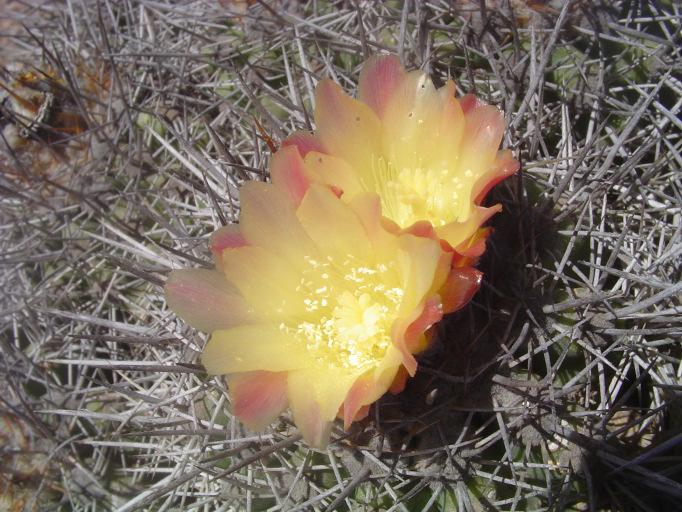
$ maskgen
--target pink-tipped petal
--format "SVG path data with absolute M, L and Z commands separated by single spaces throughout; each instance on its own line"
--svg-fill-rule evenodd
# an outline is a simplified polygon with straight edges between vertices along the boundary
M 454 252 L 450 250 L 448 244 L 442 241 L 439 241 L 439 245 L 442 251 L 434 277 L 434 281 L 433 286 L 430 290 L 428 295 L 430 295 L 437 292 L 440 287 L 446 280 L 452 266 L 453 266 Z
M 376 382 L 372 379 L 371 375 L 364 375 L 358 378 L 349 392 L 343 404 L 342 408 L 344 423 L 344 429 L 347 431 L 356 416 L 368 400 L 368 396 L 372 395 L 376 386 Z
M 490 105 L 482 105 L 471 110 L 465 115 L 466 123 L 466 141 L 480 147 L 491 148 L 496 152 L 499 147 L 504 132 L 505 124 L 503 113 L 497 107 Z
M 418 237 L 427 238 L 438 239 L 435 231 L 432 224 L 427 221 L 419 221 L 405 229 L 405 232 L 413 235 Z
M 210 236 L 209 243 L 210 249 L 218 263 L 221 264 L 221 257 L 223 250 L 240 247 L 248 245 L 247 241 L 243 236 L 238 225 L 233 224 L 231 225 L 223 226 L 217 230 Z
M 371 173 L 371 163 L 373 158 L 380 154 L 380 122 L 377 116 L 370 107 L 346 95 L 339 85 L 329 80 L 322 80 L 318 85 L 315 92 L 315 115 L 318 136 L 329 153 L 344 159 L 359 173 Z
M 228 375 L 226 379 L 232 401 L 232 412 L 251 430 L 262 430 L 278 417 L 287 406 L 287 372 L 280 372 L 255 371 Z
M 477 265 L 480 256 L 485 252 L 487 239 L 492 232 L 492 228 L 488 227 L 484 227 L 478 229 L 472 237 L 467 241 L 459 246 L 456 250 L 452 249 L 452 268 L 472 267 Z
M 272 157 L 270 169 L 271 175 L 271 179 L 275 186 L 284 191 L 294 205 L 299 205 L 310 185 L 304 166 L 303 160 L 298 150 L 294 147 L 289 147 L 283 147 L 276 153 Z
M 445 241 L 452 247 L 456 249 L 462 244 L 467 242 L 476 232 L 479 227 L 484 223 L 493 215 L 501 210 L 500 204 L 488 208 L 477 206 L 473 207 L 468 219 L 463 222 L 454 222 L 437 227 L 436 231 L 440 238 Z
M 495 185 L 516 173 L 520 167 L 520 163 L 513 158 L 511 151 L 505 150 L 499 152 L 492 168 L 481 177 L 474 186 L 473 193 L 475 204 L 481 204 L 487 194 Z
M 310 132 L 297 131 L 283 141 L 282 142 L 282 149 L 286 147 L 296 147 L 300 153 L 301 157 L 305 157 L 310 151 L 325 152 L 325 149 L 320 139 Z
M 492 228 L 488 227 L 479 228 L 475 234 L 470 239 L 456 247 L 456 251 L 458 254 L 467 258 L 477 260 L 485 251 L 487 239 L 492 232 Z M 455 265 L 460 267 L 465 265 Z
M 483 275 L 480 271 L 470 267 L 464 267 L 460 268 L 453 268 L 446 282 L 440 292 L 444 313 L 451 313 L 461 308 L 467 304 L 479 289 Z
M 362 420 L 366 418 L 369 414 L 370 406 L 372 404 L 370 404 L 360 407 L 352 419 L 352 422 L 357 422 Z M 341 419 L 344 419 L 342 415 Z M 345 424 L 345 419 L 344 421 L 344 426 Z
M 232 326 L 252 320 L 252 316 L 247 305 L 235 287 L 230 284 L 220 272 L 212 270 L 194 269 L 190 270 L 176 270 L 171 273 L 165 285 L 165 291 L 168 304 L 172 310 L 191 325 L 200 330 L 207 332 Z
M 358 89 L 358 99 L 371 107 L 381 119 L 393 93 L 404 78 L 406 73 L 398 57 L 394 55 L 386 55 L 371 57 L 364 65 L 360 75 Z
M 393 325 L 392 336 L 395 347 L 400 351 L 402 358 L 402 363 L 410 375 L 414 375 L 417 368 L 417 363 L 411 351 L 409 341 L 406 337 L 406 333 L 412 323 L 422 313 L 424 297 L 434 288 L 438 288 L 443 284 L 434 282 L 435 277 L 439 274 L 440 262 L 440 257 L 443 253 L 439 242 L 428 238 L 421 238 L 408 234 L 403 234 L 399 239 L 399 259 L 402 269 L 404 293 L 401 304 L 401 310 L 402 314 Z
M 486 105 L 486 103 L 473 94 L 467 94 L 458 99 L 462 110 L 465 114 L 478 107 Z
M 438 90 L 424 72 L 414 71 L 407 74 L 391 96 L 383 118 L 383 148 L 385 157 L 399 169 L 427 168 L 432 170 L 451 169 L 458 156 L 465 127 L 465 117 L 459 103 L 454 97 L 455 85 L 451 80 Z
M 402 392 L 405 388 L 407 380 L 410 376 L 405 367 L 401 366 L 395 376 L 394 379 L 389 388 L 389 392 L 393 394 L 397 394 Z
M 407 348 L 413 353 L 418 353 L 427 347 L 421 345 L 423 338 L 423 333 L 434 324 L 442 319 L 444 311 L 440 296 L 436 295 L 427 299 L 420 315 L 410 324 L 405 333 L 405 340 Z
M 368 406 L 377 400 L 389 390 L 395 378 L 396 374 L 405 370 L 398 362 L 400 357 L 394 348 L 395 357 L 389 357 L 382 367 L 370 371 L 357 378 L 348 392 L 343 403 L 341 410 L 344 421 L 344 429 L 347 430 L 352 422 L 358 420 Z
M 415 374 L 418 366 L 417 360 L 410 351 L 402 335 L 407 327 L 403 324 L 394 328 L 394 344 L 401 357 L 401 364 L 412 378 Z M 401 332 L 401 334 L 397 333 Z
M 502 139 L 505 127 L 505 121 L 502 112 L 494 106 L 484 105 L 470 110 L 465 116 L 465 132 L 462 140 L 460 160 L 458 166 L 460 175 L 470 174 L 479 179 L 492 167 Z

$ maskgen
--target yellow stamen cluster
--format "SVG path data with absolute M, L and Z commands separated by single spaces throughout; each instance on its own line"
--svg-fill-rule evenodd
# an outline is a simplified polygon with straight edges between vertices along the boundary
M 337 261 L 330 255 L 323 261 L 312 258 L 306 258 L 306 267 L 296 291 L 305 291 L 304 307 L 307 314 L 297 322 L 282 323 L 279 328 L 296 337 L 319 363 L 333 367 L 359 369 L 375 364 L 383 358 L 391 342 L 391 328 L 404 293 L 402 287 L 386 285 L 397 281 L 393 276 L 395 268 L 384 264 L 369 265 L 362 264 L 351 254 Z
M 466 220 L 469 214 L 468 210 L 471 178 L 473 174 L 471 170 L 464 171 L 466 182 L 450 169 L 446 167 L 438 169 L 426 167 L 400 167 L 380 156 L 372 161 L 372 175 L 373 183 L 363 183 L 364 188 L 369 191 L 376 191 L 381 198 L 384 214 L 402 227 L 407 227 L 420 220 L 427 220 L 435 226 L 441 226 L 453 219 L 461 221 Z

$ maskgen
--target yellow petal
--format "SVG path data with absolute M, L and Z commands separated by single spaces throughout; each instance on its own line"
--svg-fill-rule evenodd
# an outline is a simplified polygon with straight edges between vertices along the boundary
M 426 296 L 434 287 L 439 288 L 443 283 L 434 283 L 434 278 L 439 268 L 440 259 L 443 251 L 439 243 L 432 239 L 418 237 L 408 234 L 404 234 L 399 238 L 400 248 L 398 255 L 404 278 L 404 294 L 401 306 L 402 316 L 415 310 L 423 301 Z
M 299 369 L 307 367 L 312 363 L 303 344 L 291 336 L 285 333 L 277 325 L 243 325 L 228 329 L 215 331 L 207 344 L 201 357 L 202 363 L 208 372 L 215 375 L 246 372 L 259 370 L 275 372 Z
M 249 305 L 260 312 L 263 317 L 273 319 L 281 319 L 302 314 L 305 310 L 303 299 L 296 293 L 301 277 L 299 272 L 293 271 L 288 262 L 283 261 L 279 256 L 260 247 L 246 246 L 240 248 L 223 251 L 222 260 L 222 269 L 228 280 L 234 284 Z
M 271 184 L 259 182 L 248 182 L 241 187 L 240 192 L 241 211 L 240 220 L 240 229 L 244 237 L 253 245 L 262 247 L 288 260 L 289 264 L 297 265 L 304 254 L 310 254 L 314 252 L 312 243 L 301 226 L 295 215 L 294 205 L 284 192 Z
M 459 102 L 454 98 L 455 88 L 454 82 L 448 81 L 445 86 L 438 90 L 441 102 L 441 112 L 439 122 L 433 137 L 438 139 L 438 144 L 432 156 L 432 166 L 447 168 L 454 173 L 456 163 L 459 157 L 460 150 L 465 128 L 465 117 Z
M 408 73 L 393 95 L 386 109 L 383 125 L 384 154 L 397 166 L 398 173 L 403 168 L 423 168 L 429 164 L 432 153 L 438 149 L 439 138 L 435 136 L 440 126 L 440 117 L 443 106 L 441 99 L 428 76 L 423 71 L 413 71 Z
M 313 447 L 322 448 L 327 444 L 331 424 L 350 389 L 361 373 L 350 373 L 328 368 L 315 367 L 303 370 L 289 372 L 288 380 L 288 398 L 295 422 L 307 442 Z
M 322 183 L 333 188 L 339 193 L 343 194 L 344 199 L 351 198 L 360 193 L 364 190 L 364 185 L 360 182 L 358 172 L 345 160 L 337 157 L 313 151 L 307 154 L 304 161 L 306 168 L 310 174 L 318 183 Z
M 366 233 L 355 212 L 336 197 L 329 188 L 318 186 L 312 186 L 309 190 L 297 211 L 297 215 L 309 236 L 314 240 L 316 245 L 324 254 L 338 256 L 337 261 L 341 261 L 349 255 L 364 262 L 370 257 L 371 249 Z
M 317 126 L 317 135 L 328 152 L 344 159 L 359 173 L 363 174 L 371 171 L 367 167 L 370 162 L 380 154 L 380 121 L 370 107 L 346 95 L 340 86 L 329 80 L 322 80 L 318 85 L 315 92 L 315 118 Z
M 294 421 L 304 439 L 310 446 L 315 448 L 324 449 L 328 443 L 332 425 L 332 421 L 323 419 L 320 413 L 320 406 L 311 396 L 309 390 L 310 384 L 305 373 L 295 372 L 288 373 L 288 400 Z
M 396 232 L 389 232 L 386 228 L 386 219 L 382 217 L 381 203 L 377 194 L 368 192 L 360 194 L 352 199 L 349 205 L 356 213 L 363 225 L 372 246 L 377 261 L 389 261 L 394 258 L 399 246 L 398 237 L 394 234 L 399 230 L 396 226 Z
M 253 320 L 253 314 L 235 287 L 230 284 L 220 272 L 212 270 L 198 269 L 172 271 L 164 287 L 168 304 L 172 310 L 191 325 L 201 330 L 208 332 Z

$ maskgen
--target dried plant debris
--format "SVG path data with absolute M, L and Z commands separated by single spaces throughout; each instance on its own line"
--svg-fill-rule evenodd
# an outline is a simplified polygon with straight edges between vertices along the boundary
M 0 175 L 1 282 L 0 421 L 3 503 L 10 510 L 289 510 L 672 510 L 681 500 L 681 244 L 680 5 L 675 1 L 333 2 L 116 2 L 88 0 L 75 3 L 41 3 L 29 10 L 17 5 L 3 12 L 8 52 L 3 54 L 3 153 Z M 510 127 L 506 144 L 522 163 L 521 172 L 492 193 L 505 209 L 491 222 L 495 230 L 479 268 L 485 273 L 483 288 L 468 307 L 444 320 L 405 393 L 380 400 L 366 420 L 345 433 L 339 424 L 327 451 L 307 449 L 286 415 L 263 436 L 248 432 L 232 417 L 224 381 L 206 376 L 197 359 L 206 339 L 177 319 L 164 304 L 161 287 L 170 269 L 211 264 L 206 235 L 238 217 L 237 187 L 245 180 L 266 180 L 270 151 L 292 129 L 311 129 L 313 87 L 328 75 L 352 92 L 361 63 L 373 52 L 397 53 L 408 67 L 426 69 L 439 86 L 452 76 L 461 92 L 473 92 L 504 109 Z
M 6 83 L 0 82 L 2 98 L 2 151 L 0 155 L 0 168 L 7 179 L 33 187 L 45 188 L 43 196 L 55 195 L 55 189 L 67 187 L 86 180 L 77 170 L 100 158 L 106 149 L 102 139 L 107 116 L 106 103 L 110 86 L 110 74 L 104 69 L 90 68 L 84 64 L 79 64 L 71 71 L 74 82 L 70 85 L 52 69 L 8 72 L 12 79 Z M 52 186 L 40 187 L 51 182 Z

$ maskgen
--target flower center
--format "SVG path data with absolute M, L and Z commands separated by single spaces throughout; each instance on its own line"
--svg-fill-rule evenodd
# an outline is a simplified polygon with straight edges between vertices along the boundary
M 427 220 L 437 227 L 453 221 L 464 221 L 469 217 L 469 198 L 473 173 L 469 171 L 464 172 L 465 180 L 461 179 L 448 167 L 437 168 L 419 167 L 399 167 L 393 162 L 381 157 L 372 161 L 373 186 L 366 188 L 376 191 L 380 196 L 384 214 L 400 226 L 405 228 L 420 220 Z
M 404 293 L 402 288 L 386 284 L 397 282 L 397 274 L 393 267 L 382 264 L 372 266 L 360 265 L 349 254 L 338 265 L 333 257 L 327 257 L 327 262 L 308 258 L 307 266 L 297 291 L 303 291 L 307 297 L 304 301 L 307 317 L 296 325 L 283 327 L 298 338 L 319 363 L 334 367 L 360 369 L 377 363 L 384 357 L 391 342 L 391 329 Z

